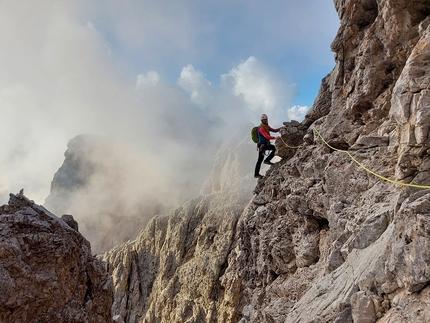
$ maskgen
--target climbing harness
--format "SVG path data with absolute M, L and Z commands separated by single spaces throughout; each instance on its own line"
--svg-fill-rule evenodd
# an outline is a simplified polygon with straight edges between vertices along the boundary
M 270 150 L 267 150 L 263 149 L 263 155 L 267 157 L 268 156 L 270 155 Z M 257 144 L 257 151 L 260 151 L 261 150 L 259 146 Z M 263 144 L 262 144 L 263 146 L 265 145 Z
M 421 185 L 404 183 L 392 180 L 374 172 L 366 167 L 353 157 L 348 151 L 332 147 L 323 137 L 318 130 L 314 127 L 311 129 L 314 130 L 324 143 L 326 145 L 333 150 L 347 154 L 354 162 L 369 173 L 385 181 L 387 181 L 394 184 L 405 186 L 418 188 L 429 189 L 430 187 L 430 186 Z

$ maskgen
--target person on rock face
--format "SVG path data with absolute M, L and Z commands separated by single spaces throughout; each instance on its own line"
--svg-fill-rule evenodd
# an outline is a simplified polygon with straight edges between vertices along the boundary
M 257 145 L 258 151 L 258 159 L 255 167 L 254 178 L 259 178 L 264 177 L 259 174 L 261 166 L 261 164 L 264 160 L 264 164 L 273 165 L 271 159 L 275 156 L 276 150 L 275 146 L 270 143 L 269 141 L 277 138 L 270 135 L 270 132 L 279 132 L 281 128 L 271 128 L 268 123 L 268 118 L 266 114 L 262 114 L 260 118 L 261 122 L 259 126 L 257 131 L 258 135 L 258 141 Z M 264 159 L 266 150 L 270 150 L 271 152 L 268 157 Z

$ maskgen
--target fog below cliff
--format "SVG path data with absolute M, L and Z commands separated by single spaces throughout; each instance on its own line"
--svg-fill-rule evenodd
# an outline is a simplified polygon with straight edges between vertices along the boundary
M 204 180 L 209 176 L 216 150 L 221 143 L 216 140 L 206 140 L 192 136 L 181 136 L 178 128 L 178 137 L 169 141 L 150 141 L 143 143 L 129 142 L 108 137 L 92 135 L 80 135 L 69 141 L 63 164 L 53 177 L 50 194 L 45 201 L 44 206 L 57 215 L 72 214 L 80 225 L 80 230 L 91 242 L 95 251 L 106 250 L 114 245 L 136 236 L 150 218 L 158 214 L 164 214 L 173 210 L 189 198 L 198 195 Z M 210 133 L 211 124 L 207 123 L 207 133 Z
M 2 140 L 2 153 L 0 157 L 0 203 L 6 203 L 10 192 L 18 192 L 21 188 L 40 205 L 48 195 L 53 175 L 63 163 L 67 142 L 79 134 L 93 134 L 117 140 L 134 147 L 148 164 L 144 171 L 159 175 L 157 181 L 167 180 L 172 173 L 183 172 L 186 176 L 188 166 L 200 173 L 189 161 L 188 155 L 204 164 L 208 161 L 207 150 L 230 133 L 218 125 L 225 122 L 233 125 L 245 122 L 257 123 L 259 114 L 268 113 L 274 125 L 291 118 L 300 119 L 309 107 L 309 103 L 298 105 L 292 101 L 300 94 L 295 78 L 287 67 L 281 68 L 270 59 L 285 51 L 284 29 L 288 31 L 288 42 L 309 62 L 304 70 L 296 71 L 296 78 L 314 76 L 311 66 L 318 66 L 318 80 L 332 68 L 333 58 L 327 45 L 333 38 L 338 21 L 332 6 L 315 1 L 315 7 L 298 4 L 284 12 L 295 17 L 297 12 L 329 17 L 330 24 L 323 30 L 311 18 L 299 28 L 290 29 L 281 10 L 286 4 L 281 2 L 268 6 L 257 1 L 254 6 L 243 3 L 241 12 L 232 4 L 219 4 L 223 10 L 216 12 L 206 3 L 183 3 L 172 10 L 165 10 L 166 3 L 146 1 L 125 5 L 111 1 L 104 3 L 77 1 L 69 2 L 29 1 L 17 2 L 7 0 L 0 3 L 0 21 L 2 40 L 0 55 L 0 136 Z M 235 28 L 224 24 L 227 14 L 235 19 Z M 325 54 L 314 55 L 316 46 L 326 48 Z M 316 31 L 322 37 L 300 37 L 301 33 L 308 35 Z M 275 25 L 271 16 L 276 13 L 280 18 Z M 260 24 L 265 27 L 257 33 L 253 32 Z M 261 19 L 247 19 L 258 15 Z M 271 25 L 263 24 L 269 18 Z
M 267 113 L 273 127 L 291 119 L 301 120 L 313 101 L 321 78 L 330 71 L 334 63 L 328 44 L 333 40 L 338 23 L 337 16 L 332 5 L 313 0 L 298 3 L 278 1 L 268 6 L 263 1 L 232 3 L 194 2 L 173 4 L 157 1 L 144 1 L 125 4 L 109 1 L 105 3 L 78 1 L 69 2 L 27 1 L 18 2 L 7 0 L 0 3 L 0 32 L 3 40 L 0 55 L 0 136 L 3 140 L 0 161 L 0 204 L 6 203 L 11 192 L 15 193 L 21 190 L 38 204 L 43 204 L 57 182 L 52 178 L 65 161 L 64 154 L 71 139 L 84 134 L 98 137 L 111 144 L 100 148 L 76 147 L 75 154 L 84 154 L 89 168 L 78 174 L 69 169 L 69 178 L 84 176 L 85 184 L 73 188 L 73 203 L 69 200 L 60 208 L 60 198 L 51 211 L 57 214 L 73 213 L 84 230 L 86 217 L 95 225 L 110 222 L 122 229 L 115 219 L 140 214 L 155 214 L 167 212 L 198 192 L 211 170 L 217 148 L 244 123 L 258 124 L 260 113 Z M 313 16 L 327 17 L 324 30 Z

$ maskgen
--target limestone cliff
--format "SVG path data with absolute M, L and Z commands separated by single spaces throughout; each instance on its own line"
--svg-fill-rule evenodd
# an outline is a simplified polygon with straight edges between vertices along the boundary
M 228 322 L 234 320 L 229 313 L 223 312 L 225 288 L 220 280 L 228 266 L 228 257 L 235 242 L 236 224 L 251 196 L 255 181 L 249 173 L 255 162 L 249 155 L 255 155 L 255 148 L 244 133 L 249 133 L 251 125 L 238 130 L 244 140 L 238 143 L 235 139 L 225 142 L 216 156 L 213 171 L 198 197 L 191 199 L 169 216 L 159 216 L 152 219 L 136 240 L 114 248 L 102 257 L 108 264 L 108 269 L 113 278 L 115 294 L 113 309 L 114 319 L 118 322 Z M 240 134 L 234 134 L 233 138 L 237 138 Z
M 427 322 L 430 318 L 428 290 L 430 257 L 427 246 L 429 240 L 430 190 L 405 186 L 386 181 L 359 167 L 348 154 L 328 148 L 312 128 L 316 128 L 333 148 L 345 150 L 369 169 L 391 180 L 429 187 L 429 107 L 429 72 L 425 68 L 430 62 L 430 30 L 429 25 L 430 3 L 426 1 L 334 1 L 341 20 L 341 27 L 331 47 L 336 55 L 336 67 L 323 81 L 320 93 L 303 124 L 309 126 L 308 135 L 311 143 L 298 149 L 293 158 L 281 162 L 271 169 L 269 176 L 258 184 L 253 200 L 238 222 L 237 237 L 238 243 L 230 259 L 226 274 L 232 285 L 241 285 L 241 322 Z
M 280 323 L 331 322 L 346 323 L 430 322 L 430 316 L 430 188 L 430 141 L 429 134 L 430 70 L 430 1 L 423 0 L 334 0 L 342 24 L 332 46 L 336 63 L 335 68 L 322 82 L 320 92 L 303 123 L 289 122 L 276 143 L 281 161 L 270 168 L 256 186 L 252 198 L 243 184 L 248 178 L 238 155 L 242 148 L 231 142 L 220 156 L 208 190 L 168 216 L 154 218 L 135 241 L 116 247 L 104 256 L 114 281 L 115 297 L 113 311 L 116 322 L 261 322 Z M 246 167 L 252 172 L 253 159 Z M 316 129 L 331 148 L 325 144 Z M 286 146 L 301 146 L 295 149 Z
M 78 232 L 78 225 L 69 214 L 60 219 L 21 194 L 11 194 L 9 203 L 0 207 L 0 322 L 19 322 L 34 323 L 57 322 L 88 322 L 99 323 L 112 322 L 111 309 L 113 298 L 111 281 L 106 272 L 102 263 L 91 255 L 90 243 Z

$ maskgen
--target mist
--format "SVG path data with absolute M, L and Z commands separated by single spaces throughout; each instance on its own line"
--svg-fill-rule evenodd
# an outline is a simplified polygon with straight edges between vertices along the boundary
M 282 47 L 273 40 L 292 26 L 272 23 L 273 30 L 261 29 L 259 33 L 245 31 L 249 19 L 239 14 L 236 28 L 223 31 L 228 13 L 238 13 L 238 6 L 243 6 L 252 18 L 264 11 L 261 2 L 221 4 L 193 2 L 173 5 L 162 1 L 115 2 L 85 1 L 18 1 L 7 0 L 0 3 L 0 27 L 2 39 L 0 46 L 0 133 L 2 140 L 2 153 L 0 159 L 0 203 L 6 203 L 10 192 L 16 193 L 23 187 L 26 195 L 40 205 L 49 196 L 54 175 L 63 164 L 69 140 L 83 134 L 95 135 L 105 148 L 82 152 L 89 163 L 97 166 L 80 189 L 72 192 L 75 200 L 57 211 L 61 213 L 76 212 L 75 217 L 80 222 L 88 217 L 95 221 L 111 210 L 116 216 L 142 213 L 155 214 L 174 208 L 185 199 L 199 191 L 212 166 L 214 154 L 222 142 L 244 123 L 258 124 L 260 113 L 267 113 L 274 127 L 292 119 L 301 120 L 309 106 L 293 106 L 293 100 L 300 91 L 292 78 L 267 61 Z M 301 37 L 289 31 L 289 43 L 299 47 Z M 308 26 L 298 28 L 306 33 L 319 27 L 309 18 Z M 256 24 L 260 26 L 274 19 L 263 14 Z M 317 46 L 322 41 L 318 38 L 317 44 L 305 40 L 303 46 Z M 282 2 L 276 2 L 276 9 L 284 10 Z M 259 40 L 262 48 L 248 45 Z M 214 14 L 214 21 L 208 18 L 209 13 Z M 263 53 L 264 45 L 271 53 Z

